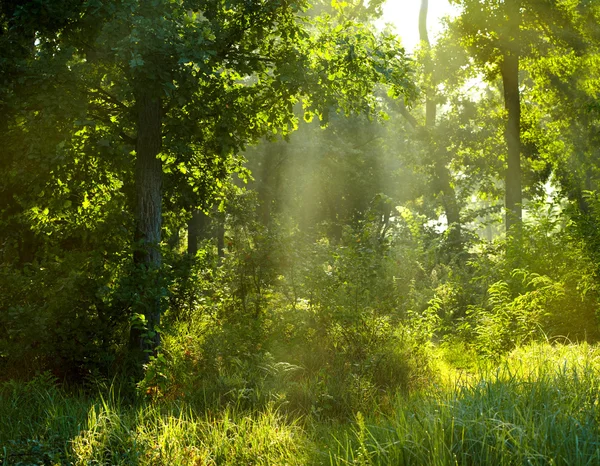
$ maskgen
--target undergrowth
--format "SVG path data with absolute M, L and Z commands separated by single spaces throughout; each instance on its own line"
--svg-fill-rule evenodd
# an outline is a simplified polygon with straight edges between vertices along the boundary
M 432 395 L 398 399 L 396 412 L 391 416 L 375 418 L 358 413 L 351 429 L 336 437 L 337 445 L 331 456 L 332 464 L 339 465 L 357 464 L 372 465 L 504 465 L 533 464 L 572 465 L 597 464 L 600 460 L 600 410 L 600 349 L 587 345 L 561 345 L 536 344 L 514 350 L 495 368 L 482 369 L 467 382 L 457 382 L 452 389 L 443 389 Z
M 376 405 L 367 411 L 355 411 L 350 419 L 328 420 L 313 412 L 291 414 L 275 399 L 261 403 L 232 401 L 211 407 L 196 400 L 156 398 L 141 398 L 135 403 L 125 402 L 116 390 L 108 388 L 96 396 L 65 391 L 46 373 L 29 382 L 5 382 L 0 388 L 0 455 L 2 465 L 48 464 L 154 465 L 158 464 L 205 465 L 277 464 L 388 465 L 427 465 L 598 464 L 600 460 L 600 348 L 588 344 L 552 345 L 545 343 L 516 348 L 494 367 L 481 365 L 466 377 L 455 377 L 453 384 L 437 384 L 409 395 L 404 392 L 380 394 L 378 398 L 385 406 Z

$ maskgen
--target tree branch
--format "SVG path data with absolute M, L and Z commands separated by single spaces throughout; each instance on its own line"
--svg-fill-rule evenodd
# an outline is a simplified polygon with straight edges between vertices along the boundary
M 414 129 L 420 129 L 422 125 L 420 125 L 416 118 L 410 113 L 406 107 L 406 106 L 403 101 L 399 100 L 397 103 L 400 114 L 403 116 Z
M 119 137 L 125 142 L 135 146 L 137 142 L 137 139 L 127 134 L 119 128 L 115 128 L 118 132 Z M 89 116 L 100 121 L 110 127 L 114 129 L 114 124 L 110 120 L 105 118 L 100 115 L 94 113 L 90 113 Z
M 383 138 L 380 136 L 374 136 L 365 142 L 358 145 L 353 146 L 353 149 L 356 150 L 361 148 L 365 146 L 373 141 L 378 140 Z
M 114 96 L 108 92 L 99 87 L 95 89 L 92 89 L 92 92 L 96 92 L 104 97 L 105 100 L 111 103 L 121 109 L 121 110 L 129 112 L 131 109 Z

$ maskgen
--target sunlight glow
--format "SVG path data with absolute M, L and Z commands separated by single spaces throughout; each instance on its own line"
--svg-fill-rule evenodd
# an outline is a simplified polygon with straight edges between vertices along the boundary
M 413 52 L 419 41 L 418 20 L 421 0 L 387 0 L 383 8 L 383 17 L 381 23 L 382 28 L 385 24 L 390 24 L 394 26 L 398 34 L 402 39 L 403 44 L 408 52 Z M 447 1 L 449 0 L 429 0 L 428 28 L 430 40 L 434 43 L 437 36 L 442 29 L 442 24 L 441 20 L 446 16 L 454 16 L 458 14 L 458 8 Z

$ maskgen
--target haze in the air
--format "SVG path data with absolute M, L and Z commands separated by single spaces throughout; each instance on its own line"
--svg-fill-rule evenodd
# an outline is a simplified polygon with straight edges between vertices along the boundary
M 392 24 L 401 38 L 404 45 L 407 50 L 412 52 L 419 42 L 418 22 L 421 0 L 388 0 L 383 7 L 383 17 L 380 25 Z M 452 16 L 457 14 L 457 7 L 452 5 L 446 0 L 429 0 L 428 20 L 427 21 L 430 40 L 435 41 L 437 35 L 442 29 L 442 19 L 446 16 Z

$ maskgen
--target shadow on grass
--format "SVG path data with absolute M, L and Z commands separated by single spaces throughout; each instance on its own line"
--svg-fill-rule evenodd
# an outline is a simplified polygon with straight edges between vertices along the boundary
M 311 446 L 301 425 L 281 414 L 271 404 L 260 410 L 245 410 L 231 406 L 222 407 L 213 413 L 203 407 L 196 408 L 182 401 L 123 403 L 116 392 L 108 388 L 105 396 L 90 397 L 83 394 L 68 394 L 57 387 L 52 377 L 45 375 L 26 383 L 11 381 L 0 386 L 0 465 L 55 465 L 59 464 L 152 465 L 172 464 L 177 465 L 218 464 L 222 465 L 265 464 L 310 464 Z

